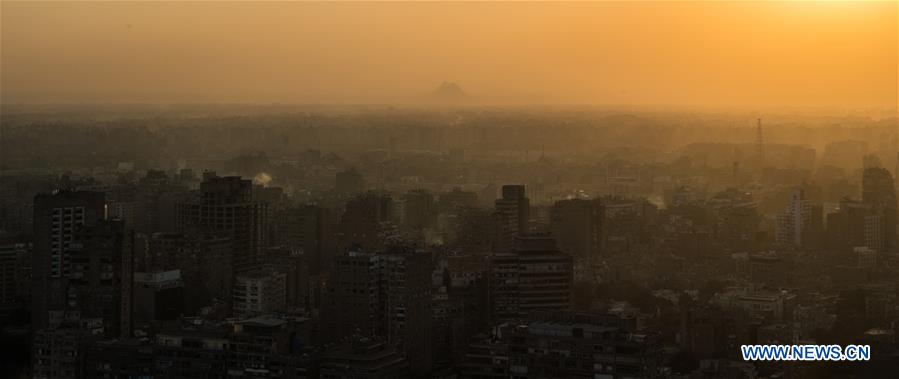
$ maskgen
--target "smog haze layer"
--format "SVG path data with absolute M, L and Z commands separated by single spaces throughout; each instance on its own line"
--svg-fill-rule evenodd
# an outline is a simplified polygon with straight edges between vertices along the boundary
M 349 104 L 405 104 L 418 102 L 445 81 L 458 83 L 474 104 L 597 104 L 766 107 L 838 107 L 895 108 L 897 99 L 897 5 L 893 2 L 809 2 L 465 3 L 310 3 L 2 2 L 2 103 L 148 103 L 217 102 Z

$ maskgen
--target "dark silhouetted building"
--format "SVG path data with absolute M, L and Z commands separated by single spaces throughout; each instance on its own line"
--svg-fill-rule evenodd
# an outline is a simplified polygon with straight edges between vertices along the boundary
M 560 312 L 537 312 L 526 318 L 498 325 L 494 328 L 491 336 L 484 336 L 470 345 L 465 361 L 460 367 L 463 377 L 472 378 L 639 378 L 663 377 L 662 339 L 659 334 L 634 331 L 627 323 L 613 315 Z
M 897 198 L 893 177 L 888 170 L 878 167 L 870 167 L 865 169 L 863 173 L 862 196 L 862 202 L 871 206 L 871 217 L 867 222 L 871 224 L 868 228 L 868 247 L 881 252 L 895 252 L 897 248 L 897 236 L 896 232 L 897 224 Z
M 234 314 L 238 317 L 246 318 L 271 313 L 282 312 L 286 310 L 287 274 L 273 267 L 260 267 L 255 269 L 238 274 L 235 279 L 233 294 L 233 304 Z
M 326 352 L 323 356 L 320 372 L 320 379 L 384 379 L 405 377 L 409 375 L 409 364 L 397 350 L 389 344 L 365 337 L 359 337 L 339 345 Z
M 403 196 L 403 225 L 413 230 L 422 230 L 432 227 L 436 219 L 437 213 L 437 209 L 433 194 L 426 190 L 418 190 L 410 191 Z
M 349 252 L 335 258 L 334 268 L 325 288 L 322 307 L 324 331 L 327 340 L 335 341 L 354 333 L 361 336 L 370 337 L 385 333 L 382 329 L 381 318 L 383 314 L 380 310 L 380 269 L 377 256 L 358 252 Z
M 152 345 L 139 339 L 112 339 L 92 342 L 86 347 L 84 353 L 84 361 L 81 378 L 88 379 L 115 378 L 149 378 L 154 377 L 155 370 L 154 363 L 154 350 Z
M 432 367 L 432 351 L 430 347 L 432 331 L 431 298 L 431 277 L 434 266 L 429 253 L 375 254 L 350 252 L 337 258 L 334 274 L 328 282 L 323 308 L 325 328 L 330 333 L 329 340 L 336 340 L 353 335 L 381 338 L 399 349 L 408 359 L 413 372 L 426 374 Z
M 533 311 L 546 310 L 568 310 L 571 305 L 571 295 L 573 276 L 573 265 L 571 256 L 558 250 L 554 239 L 542 236 L 524 236 L 516 239 L 516 247 L 512 253 L 494 255 L 490 264 L 489 299 L 492 309 L 492 317 L 493 321 L 515 318 Z
M 590 315 L 561 315 L 536 317 L 510 331 L 510 370 L 513 376 L 522 375 L 528 377 L 559 378 L 588 377 L 623 377 L 643 378 L 660 376 L 662 362 L 662 342 L 659 335 L 651 333 L 638 333 L 625 330 L 616 322 L 608 323 L 607 317 L 590 317 Z
M 149 239 L 143 265 L 138 268 L 141 272 L 155 272 L 180 270 L 181 279 L 184 284 L 186 297 L 191 299 L 187 311 L 209 304 L 214 300 L 230 302 L 233 282 L 232 263 L 232 241 L 230 237 L 201 234 L 155 233 Z
M 363 192 L 365 188 L 364 179 L 361 173 L 359 173 L 355 168 L 351 168 L 345 171 L 339 172 L 336 174 L 334 191 L 339 195 L 344 196 L 354 196 Z
M 275 218 L 275 235 L 272 242 L 276 246 L 282 246 L 292 251 L 297 251 L 304 256 L 309 266 L 310 273 L 317 274 L 327 270 L 333 260 L 336 248 L 334 237 L 336 223 L 330 210 L 317 205 L 301 205 L 279 210 Z
M 307 257 L 302 252 L 302 250 L 293 250 L 277 247 L 269 248 L 266 255 L 266 266 L 275 268 L 285 274 L 285 284 L 286 308 L 295 310 L 299 309 L 310 311 L 314 308 L 317 308 L 317 298 L 315 295 L 318 285 L 314 282 L 318 276 L 310 275 L 310 268 L 307 262 Z
M 145 273 L 135 272 L 134 277 L 134 323 L 144 323 L 157 320 L 174 320 L 181 316 L 185 313 L 185 292 L 180 270 Z
M 827 219 L 827 224 L 828 246 L 830 250 L 841 253 L 840 256 L 848 255 L 856 247 L 867 246 L 868 242 L 866 236 L 866 220 L 870 214 L 870 206 L 864 203 L 847 198 L 843 198 L 839 204 L 839 209 L 834 213 L 828 214 Z
M 530 219 L 530 203 L 528 198 L 527 198 L 524 185 L 504 185 L 502 188 L 502 197 L 495 201 L 496 232 L 497 236 L 494 242 L 494 252 L 505 253 L 511 251 L 516 237 L 526 234 L 529 230 L 528 226 Z
M 0 312 L 21 306 L 27 301 L 22 297 L 27 293 L 30 283 L 26 283 L 28 272 L 30 268 L 30 262 L 25 261 L 30 259 L 30 248 L 29 244 L 23 243 L 0 243 Z
M 101 220 L 95 224 L 81 227 L 75 235 L 75 242 L 69 246 L 70 270 L 67 292 L 67 311 L 78 311 L 83 318 L 102 318 L 104 326 L 104 334 L 109 337 L 122 337 L 127 338 L 131 336 L 133 268 L 133 231 L 126 230 L 123 221 L 109 221 Z
M 268 208 L 266 203 L 252 200 L 252 182 L 235 176 L 227 177 L 219 177 L 212 175 L 207 175 L 195 197 L 189 201 L 178 204 L 178 222 L 179 230 L 188 234 L 200 234 L 224 236 L 231 239 L 233 272 L 251 269 L 258 264 L 262 248 L 267 245 L 268 227 Z
M 38 379 L 73 379 L 81 377 L 81 369 L 85 362 L 84 353 L 86 348 L 91 342 L 99 340 L 103 334 L 103 320 L 98 318 L 93 319 L 79 318 L 75 315 L 61 321 L 51 327 L 35 330 L 32 342 L 32 377 Z
M 49 323 L 49 311 L 62 310 L 66 304 L 66 290 L 68 278 L 71 271 L 71 264 L 69 250 L 75 242 L 75 235 L 83 226 L 92 225 L 105 218 L 105 196 L 102 192 L 72 191 L 65 190 L 50 194 L 40 194 L 34 197 L 34 250 L 32 256 L 32 328 L 39 329 L 47 327 Z
M 369 192 L 349 200 L 346 204 L 346 209 L 340 219 L 337 231 L 338 247 L 340 252 L 347 251 L 352 245 L 360 245 L 367 251 L 376 251 L 382 247 L 386 236 L 383 232 L 385 224 L 393 221 L 393 201 L 389 195 L 376 192 Z
M 571 255 L 574 261 L 576 276 L 583 279 L 595 262 L 599 260 L 602 249 L 603 237 L 602 225 L 604 217 L 604 208 L 599 200 L 571 199 L 556 202 L 551 209 L 550 231 L 557 242 L 559 250 Z

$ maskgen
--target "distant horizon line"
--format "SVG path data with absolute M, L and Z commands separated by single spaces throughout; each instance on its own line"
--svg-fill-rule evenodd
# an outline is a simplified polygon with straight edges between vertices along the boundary
M 0 107 L 65 107 L 88 106 L 178 107 L 201 106 L 250 106 L 273 107 L 375 107 L 421 109 L 425 108 L 456 109 L 473 108 L 515 108 L 538 107 L 549 108 L 594 108 L 679 111 L 684 112 L 694 111 L 761 112 L 765 111 L 784 112 L 828 111 L 834 113 L 878 112 L 883 114 L 894 113 L 894 117 L 899 117 L 899 106 L 857 106 L 845 105 L 841 106 L 825 104 L 817 105 L 781 105 L 735 104 L 639 103 L 583 102 L 549 101 L 539 102 L 513 101 L 481 102 L 469 99 L 460 101 L 382 101 L 277 101 L 231 100 L 207 101 L 145 101 L 111 100 L 61 101 L 24 101 L 8 102 L 0 100 Z

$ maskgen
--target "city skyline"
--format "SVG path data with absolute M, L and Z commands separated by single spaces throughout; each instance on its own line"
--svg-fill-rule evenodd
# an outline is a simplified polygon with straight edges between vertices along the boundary
M 884 1 L 312 2 L 0 1 L 0 376 L 18 379 L 776 379 L 896 378 L 899 361 L 899 3 Z

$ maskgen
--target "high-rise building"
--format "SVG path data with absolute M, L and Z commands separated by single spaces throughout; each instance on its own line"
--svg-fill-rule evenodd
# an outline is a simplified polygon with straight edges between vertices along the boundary
M 413 230 L 421 230 L 426 229 L 432 226 L 436 220 L 437 210 L 433 195 L 428 190 L 419 189 L 410 191 L 403 196 L 403 225 Z
M 92 225 L 105 218 L 105 196 L 102 192 L 72 191 L 65 190 L 50 194 L 40 194 L 34 197 L 34 250 L 32 256 L 32 327 L 36 329 L 46 328 L 49 323 L 49 310 L 63 310 L 66 306 L 66 290 L 68 278 L 71 271 L 71 263 L 69 253 L 71 245 L 75 243 L 75 235 L 82 227 Z
M 199 191 L 193 199 L 177 205 L 179 231 L 195 234 L 208 234 L 230 237 L 232 245 L 232 263 L 234 272 L 251 269 L 258 263 L 262 249 L 267 245 L 268 229 L 268 207 L 266 203 L 252 200 L 252 181 L 233 176 L 225 177 L 206 175 Z
M 199 307 L 210 304 L 214 300 L 230 302 L 233 281 L 232 254 L 232 241 L 230 237 L 201 234 L 154 233 L 148 240 L 143 264 L 138 266 L 138 272 L 158 272 L 178 270 L 185 287 L 185 296 L 191 300 L 188 305 L 188 311 L 192 311 L 194 307 Z
M 69 246 L 70 270 L 67 292 L 67 309 L 79 310 L 81 317 L 102 318 L 106 335 L 110 337 L 130 337 L 131 333 L 133 268 L 133 232 L 126 229 L 123 221 L 110 221 L 102 220 L 93 225 L 85 225 L 75 235 L 75 242 Z
M 512 248 L 516 237 L 526 234 L 529 229 L 528 225 L 530 220 L 530 203 L 528 198 L 527 198 L 524 185 L 504 185 L 502 188 L 502 198 L 495 200 L 495 214 L 497 226 L 495 231 L 497 236 L 494 242 L 495 244 L 494 251 L 500 253 L 508 253 Z
M 310 275 L 309 267 L 306 257 L 301 251 L 297 250 L 286 249 L 282 247 L 273 247 L 266 250 L 266 265 L 275 268 L 285 274 L 285 287 L 286 305 L 287 309 L 303 309 L 308 311 L 316 307 L 314 294 L 318 286 L 314 281 L 317 276 Z
M 0 243 L 0 310 L 4 310 L 24 304 L 25 300 L 20 296 L 25 295 L 26 283 L 24 283 L 27 267 L 31 265 L 24 261 L 29 258 L 30 245 L 25 243 Z
M 812 205 L 806 197 L 804 191 L 800 189 L 791 194 L 789 206 L 778 215 L 776 223 L 776 241 L 781 244 L 797 247 L 813 247 L 818 245 L 822 236 L 823 221 L 822 208 L 821 206 Z
M 828 214 L 827 219 L 827 227 L 828 247 L 832 250 L 846 252 L 851 252 L 855 247 L 868 246 L 869 241 L 866 235 L 866 219 L 870 214 L 870 206 L 862 202 L 843 197 L 839 204 L 839 209 L 834 213 Z
M 432 295 L 432 310 L 434 325 L 434 348 L 438 358 L 444 361 L 460 362 L 464 354 L 464 350 L 470 336 L 477 331 L 486 330 L 488 324 L 487 283 L 487 257 L 477 255 L 457 256 L 445 256 L 438 260 L 434 278 L 432 280 L 437 289 Z
M 389 195 L 376 192 L 369 192 L 349 200 L 346 204 L 346 209 L 339 221 L 337 232 L 338 248 L 341 252 L 346 251 L 354 245 L 360 245 L 365 251 L 376 251 L 381 248 L 386 237 L 383 233 L 385 224 L 393 221 L 393 201 Z
M 612 195 L 601 198 L 603 214 L 601 245 L 603 255 L 608 256 L 625 253 L 637 250 L 639 246 L 644 246 L 651 241 L 658 218 L 658 207 L 644 198 L 629 198 L 621 196 Z
M 460 208 L 454 218 L 454 222 L 448 234 L 448 240 L 457 250 L 485 255 L 489 254 L 496 244 L 495 241 L 499 234 L 495 231 L 499 226 L 496 221 L 495 212 L 489 209 L 479 208 Z
M 872 167 L 865 169 L 863 176 L 862 201 L 866 203 L 881 205 L 887 207 L 895 207 L 897 197 L 892 176 L 887 170 L 880 167 Z
M 103 321 L 99 319 L 90 319 L 74 317 L 60 321 L 55 327 L 36 330 L 32 342 L 32 378 L 39 379 L 75 379 L 81 377 L 81 368 L 84 363 L 84 351 L 89 344 L 103 335 Z
M 431 277 L 433 266 L 430 254 L 417 253 L 378 254 L 350 252 L 337 258 L 334 274 L 329 280 L 323 306 L 323 313 L 330 340 L 336 340 L 353 335 L 381 338 L 400 349 L 408 358 L 414 372 L 423 373 L 431 369 L 432 362 L 431 337 L 432 333 L 431 316 Z
M 282 312 L 286 310 L 286 273 L 271 267 L 260 267 L 253 270 L 240 273 L 235 279 L 233 294 L 233 302 L 234 312 L 238 317 L 247 318 L 274 312 Z
M 335 341 L 349 334 L 356 334 L 369 337 L 378 335 L 383 333 L 380 321 L 383 314 L 380 310 L 380 270 L 377 255 L 351 251 L 336 257 L 333 271 L 327 283 L 324 291 L 322 308 L 324 328 L 327 340 Z
M 869 167 L 864 170 L 863 175 L 862 202 L 871 206 L 872 216 L 868 221 L 872 223 L 871 230 L 880 230 L 880 233 L 872 233 L 870 248 L 880 251 L 894 252 L 897 248 L 897 199 L 896 190 L 893 178 L 889 171 L 880 167 Z
M 489 299 L 492 309 L 492 320 L 501 320 L 513 318 L 533 311 L 544 310 L 568 310 L 571 305 L 571 294 L 573 278 L 573 266 L 571 256 L 558 250 L 554 239 L 543 236 L 525 236 L 516 239 L 516 247 L 512 253 L 493 255 L 489 276 Z
M 864 221 L 864 232 L 865 244 L 864 246 L 875 251 L 885 251 L 887 246 L 886 241 L 887 232 L 885 226 L 885 215 L 874 213 L 865 216 Z
M 309 204 L 291 207 L 276 211 L 273 240 L 273 246 L 281 246 L 291 251 L 296 251 L 303 255 L 306 262 L 309 266 L 310 273 L 317 274 L 327 270 L 332 262 L 336 247 L 333 241 L 336 225 L 335 221 L 330 210 L 317 205 Z
M 576 272 L 585 272 L 600 255 L 603 241 L 602 226 L 604 215 L 604 208 L 600 200 L 572 199 L 556 202 L 551 209 L 550 226 L 552 236 L 556 239 L 559 250 L 569 254 L 574 259 Z
M 381 299 L 385 314 L 385 329 L 387 333 L 387 341 L 400 348 L 409 361 L 410 369 L 414 374 L 421 375 L 428 373 L 433 367 L 431 299 L 432 301 L 431 278 L 434 267 L 430 254 L 420 252 L 416 253 L 388 254 L 379 256 L 379 267 L 381 279 Z
M 175 218 L 174 209 L 175 204 L 173 200 L 177 197 L 187 192 L 188 188 L 173 179 L 169 179 L 164 171 L 148 170 L 145 176 L 139 179 L 137 185 L 124 185 L 115 189 L 108 194 L 107 199 L 108 204 L 107 217 L 111 219 L 125 219 L 127 227 L 143 234 L 149 234 L 162 231 L 169 232 L 174 231 Z
M 134 278 L 134 323 L 141 323 L 159 320 L 174 320 L 184 314 L 185 297 L 184 284 L 181 278 L 180 270 L 165 271 L 144 273 L 135 271 Z

